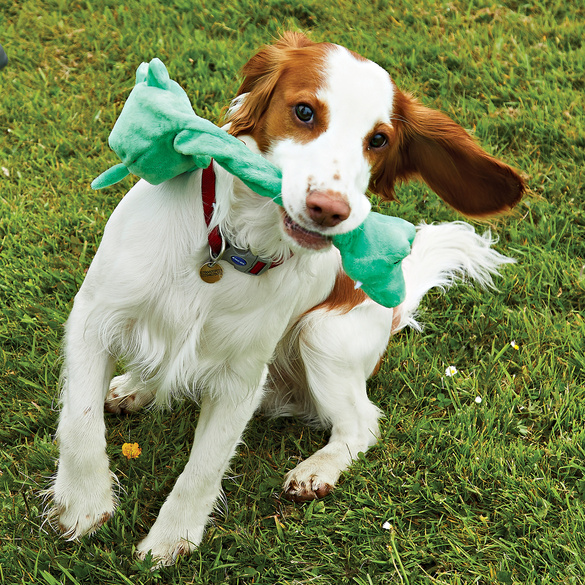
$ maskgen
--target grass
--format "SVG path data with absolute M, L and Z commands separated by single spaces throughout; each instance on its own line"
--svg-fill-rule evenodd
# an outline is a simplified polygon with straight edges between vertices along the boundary
M 585 573 L 585 323 L 584 319 L 585 195 L 583 168 L 585 161 L 585 6 L 582 2 L 493 0 L 350 3 L 346 0 L 249 0 L 227 3 L 129 1 L 0 0 L 0 41 L 11 60 L 0 76 L 0 578 L 5 584 L 159 583 L 310 584 L 582 584 Z M 385 412 L 380 443 L 358 460 L 330 498 L 306 505 L 289 504 L 278 497 L 283 474 L 327 441 L 327 433 L 308 429 L 294 420 L 253 420 L 224 485 L 228 510 L 219 510 L 199 550 L 173 567 L 152 572 L 148 561 L 136 562 L 132 547 L 145 534 L 188 456 L 197 414 L 195 405 L 180 404 L 172 412 L 125 418 L 107 416 L 110 462 L 122 485 L 119 512 L 102 530 L 78 543 L 62 541 L 42 520 L 43 503 L 38 493 L 55 469 L 60 336 L 72 299 L 98 246 L 104 224 L 130 181 L 99 193 L 91 191 L 88 182 L 115 162 L 106 138 L 128 94 L 137 64 L 158 55 L 188 92 L 199 114 L 216 121 L 237 88 L 239 69 L 256 48 L 287 28 L 305 30 L 316 40 L 334 40 L 386 66 L 398 84 L 471 129 L 486 148 L 525 172 L 531 192 L 513 215 L 489 223 L 500 239 L 498 249 L 518 259 L 498 280 L 498 291 L 479 291 L 464 285 L 426 297 L 422 312 L 424 333 L 404 332 L 392 340 L 382 370 L 370 383 L 370 394 Z M 413 222 L 453 220 L 458 217 L 422 185 L 413 184 L 400 189 L 401 204 L 376 205 Z M 144 451 L 130 462 L 120 454 L 123 442 L 138 442 Z M 450 364 L 459 370 L 452 378 L 443 373 Z

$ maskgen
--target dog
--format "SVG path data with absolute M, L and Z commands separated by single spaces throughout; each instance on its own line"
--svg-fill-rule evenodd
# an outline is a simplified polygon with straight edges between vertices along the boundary
M 466 216 L 480 217 L 507 211 L 521 199 L 525 185 L 517 171 L 483 151 L 464 129 L 443 114 L 425 107 L 398 88 L 383 68 L 339 45 L 313 42 L 300 33 L 286 33 L 277 42 L 261 49 L 243 68 L 243 83 L 226 116 L 226 129 L 282 169 L 283 208 L 254 193 L 216 164 L 206 170 L 184 174 L 155 187 L 141 179 L 120 202 L 106 225 L 103 239 L 76 298 L 65 328 L 62 404 L 57 433 L 60 455 L 52 492 L 51 514 L 66 537 L 73 539 L 96 530 L 114 514 L 115 504 L 107 455 L 104 410 L 133 413 L 150 404 L 167 405 L 177 396 L 198 400 L 201 408 L 191 455 L 147 536 L 138 544 L 137 553 L 143 559 L 149 552 L 159 565 L 172 564 L 178 555 L 190 553 L 201 541 L 209 515 L 221 491 L 221 481 L 250 418 L 260 408 L 273 415 L 294 415 L 331 429 L 329 443 L 285 475 L 283 492 L 297 502 L 326 496 L 353 460 L 377 441 L 380 411 L 366 395 L 366 380 L 375 373 L 392 335 L 406 326 L 417 327 L 416 311 L 423 294 L 462 275 L 488 287 L 501 265 L 512 261 L 493 250 L 489 232 L 481 236 L 463 222 L 418 226 L 411 254 L 403 262 L 407 299 L 393 310 L 374 303 L 343 273 L 339 253 L 331 244 L 331 236 L 358 228 L 370 211 L 367 189 L 387 200 L 393 199 L 395 184 L 419 176 L 445 201 Z M 128 372 L 112 379 L 118 358 L 123 358 Z M 218 234 L 223 255 L 210 242 L 212 233 Z M 251 266 L 242 271 L 238 263 L 249 260 Z

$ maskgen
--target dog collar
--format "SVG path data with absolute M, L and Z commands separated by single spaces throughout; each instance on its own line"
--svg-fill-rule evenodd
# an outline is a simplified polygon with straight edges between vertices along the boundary
M 249 250 L 243 250 L 232 245 L 221 233 L 219 226 L 215 226 L 208 234 L 208 240 L 210 248 L 210 260 L 213 265 L 220 259 L 230 264 L 237 270 L 244 273 L 255 275 L 264 274 L 268 269 L 281 265 L 282 261 L 274 262 L 270 259 L 261 258 Z M 203 207 L 206 224 L 209 228 L 213 216 L 215 200 L 215 174 L 212 160 L 209 166 L 203 170 L 201 184 Z

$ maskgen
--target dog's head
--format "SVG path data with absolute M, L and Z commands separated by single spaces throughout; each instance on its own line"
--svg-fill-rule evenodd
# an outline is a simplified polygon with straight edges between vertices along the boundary
M 394 185 L 413 176 L 421 177 L 436 193 L 457 210 L 469 216 L 483 216 L 507 210 L 520 200 L 524 188 L 522 179 L 514 170 L 483 151 L 464 129 L 443 114 L 425 107 L 397 88 L 385 70 L 374 63 L 342 47 L 326 43 L 314 43 L 300 33 L 287 33 L 278 42 L 262 49 L 244 67 L 244 79 L 228 118 L 231 134 L 252 136 L 265 156 L 283 170 L 283 231 L 301 247 L 316 249 L 328 246 L 327 236 L 354 230 L 365 218 L 371 207 L 365 194 L 368 188 L 386 199 L 393 199 Z

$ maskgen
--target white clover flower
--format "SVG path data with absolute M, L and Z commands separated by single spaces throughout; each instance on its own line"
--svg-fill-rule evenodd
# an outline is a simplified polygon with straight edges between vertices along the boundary
M 392 526 L 388 521 L 385 521 L 383 525 L 382 526 L 383 529 L 387 530 L 391 530 Z
M 458 372 L 457 368 L 454 366 L 448 366 L 445 371 L 445 376 L 450 377 L 455 376 Z
M 477 404 L 481 404 L 482 402 L 482 398 L 479 396 L 478 395 L 475 399 L 475 401 Z
M 510 343 L 511 347 L 516 350 L 519 350 L 519 346 L 514 339 Z

